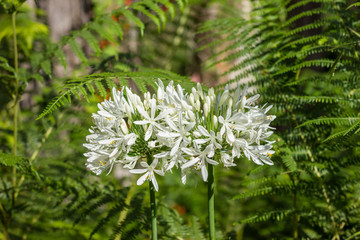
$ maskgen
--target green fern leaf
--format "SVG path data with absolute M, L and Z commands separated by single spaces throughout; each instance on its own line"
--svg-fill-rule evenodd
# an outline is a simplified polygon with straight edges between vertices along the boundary
M 69 45 L 72 50 L 86 66 L 88 66 L 88 62 L 87 58 L 82 50 L 79 45 L 74 38 L 70 38 L 68 42 Z
M 110 34 L 108 30 L 103 26 L 96 22 L 92 22 L 88 24 L 88 28 L 93 30 L 99 34 L 102 37 L 110 41 L 115 43 L 117 42 L 115 38 Z
M 40 65 L 43 70 L 47 75 L 51 77 L 51 63 L 49 59 L 42 61 Z
M 360 7 L 360 2 L 356 2 L 352 4 L 345 9 L 347 10 L 353 7 Z
M 79 34 L 88 44 L 91 48 L 92 49 L 93 49 L 97 56 L 100 54 L 101 50 L 97 40 L 90 32 L 86 30 L 83 30 L 79 32 Z
M 134 14 L 128 10 L 124 9 L 122 9 L 121 13 L 127 18 L 136 24 L 140 29 L 141 36 L 143 36 L 144 32 L 144 28 L 145 28 L 144 24 L 142 22 L 138 17 L 134 16 Z
M 105 24 L 110 27 L 110 29 L 114 31 L 116 35 L 121 39 L 119 40 L 123 40 L 123 31 L 119 23 L 115 21 L 109 16 L 108 16 L 104 18 L 103 19 Z
M 26 159 L 23 158 L 23 157 L 12 155 L 14 154 L 9 154 L 1 152 L 0 153 L 0 164 L 10 167 L 12 167 L 22 165 L 25 163 L 26 163 Z
M 55 52 L 54 53 L 55 57 L 59 60 L 60 64 L 64 67 L 65 71 L 66 71 L 67 64 L 65 55 L 63 51 L 61 50 L 63 49 L 57 48 Z
M 149 17 L 155 24 L 158 28 L 159 33 L 161 29 L 161 24 L 159 19 L 154 15 L 149 12 L 143 5 L 139 3 L 138 4 L 134 3 L 136 4 L 133 4 L 132 8 L 139 11 Z
M 166 16 L 163 10 L 156 4 L 152 1 L 148 0 L 144 0 L 143 2 L 148 8 L 152 10 L 157 14 L 159 18 L 162 23 L 162 30 L 165 26 L 166 21 L 167 22 Z
M 165 6 L 168 10 L 170 14 L 172 20 L 173 18 L 174 20 L 175 14 L 175 9 L 172 3 L 167 0 L 155 0 L 155 1 L 160 3 Z

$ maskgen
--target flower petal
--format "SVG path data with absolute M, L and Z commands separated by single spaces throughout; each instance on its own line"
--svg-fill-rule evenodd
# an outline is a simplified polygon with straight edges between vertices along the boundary
M 178 151 L 180 144 L 182 140 L 182 137 L 179 137 L 175 144 L 170 153 L 170 156 L 174 156 L 177 151 Z
M 164 111 L 160 113 L 154 120 L 157 120 L 155 121 L 162 119 L 166 117 L 169 113 L 168 111 Z
M 155 113 L 157 108 L 155 99 L 151 99 L 150 102 L 151 100 L 151 116 L 150 116 L 153 120 L 155 117 Z
M 129 170 L 130 173 L 137 174 L 142 174 L 148 171 L 146 170 L 148 169 L 133 169 Z
M 134 124 L 139 125 L 144 125 L 150 123 L 150 121 L 146 120 L 142 120 L 138 121 L 134 121 Z
M 162 170 L 154 169 L 154 172 L 161 176 L 164 176 L 165 174 Z
M 182 151 L 191 156 L 192 156 L 196 154 L 194 150 L 189 148 L 181 148 Z
M 206 165 L 203 165 L 201 168 L 201 172 L 203 180 L 206 182 L 207 182 L 208 175 L 208 171 L 207 170 Z
M 152 135 L 153 131 L 153 129 L 152 125 L 149 125 L 149 126 L 145 134 L 145 141 L 149 140 Z
M 185 163 L 181 166 L 181 169 L 184 169 L 192 166 L 198 162 L 199 160 L 199 158 L 192 158 L 191 160 Z
M 203 126 L 199 125 L 198 128 L 199 132 L 204 136 L 210 137 L 209 136 L 211 135 L 209 133 Z
M 142 185 L 145 181 L 147 178 L 149 174 L 149 172 L 147 172 L 147 173 L 141 176 L 137 181 L 137 185 Z
M 151 181 L 156 191 L 158 191 L 159 187 L 158 188 L 158 183 L 157 182 L 154 174 L 152 174 L 151 177 Z
M 158 163 L 158 159 L 156 157 L 151 164 L 150 167 L 151 167 L 155 168 Z

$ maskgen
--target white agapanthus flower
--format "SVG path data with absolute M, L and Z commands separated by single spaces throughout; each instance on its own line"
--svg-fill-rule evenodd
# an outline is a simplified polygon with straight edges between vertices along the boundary
M 272 143 L 269 139 L 273 132 L 270 124 L 276 117 L 272 115 L 266 115 L 272 106 L 257 106 L 256 101 L 261 96 L 257 95 L 247 98 L 245 89 L 237 88 L 233 94 L 227 85 L 224 91 L 216 94 L 212 87 L 206 93 L 199 84 L 188 93 L 179 85 L 175 86 L 171 81 L 166 87 L 160 79 L 157 83 L 158 88 L 155 94 L 145 93 L 143 98 L 134 93 L 127 87 L 120 90 L 112 89 L 112 97 L 98 104 L 99 111 L 92 116 L 94 124 L 91 128 L 85 146 L 88 150 L 84 155 L 88 158 L 86 167 L 98 175 L 105 171 L 109 173 L 115 164 L 120 164 L 134 174 L 143 174 L 137 181 L 138 186 L 150 180 L 158 192 L 158 185 L 154 173 L 162 176 L 167 172 L 172 172 L 173 167 L 181 169 L 181 180 L 185 184 L 187 175 L 196 172 L 206 181 L 208 177 L 207 168 L 209 164 L 227 167 L 235 166 L 241 157 L 245 157 L 259 165 L 265 164 L 272 165 L 270 158 L 273 153 Z

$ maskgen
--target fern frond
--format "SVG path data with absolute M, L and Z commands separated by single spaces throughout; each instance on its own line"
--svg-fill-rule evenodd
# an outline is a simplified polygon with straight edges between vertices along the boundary
M 260 213 L 257 214 L 242 220 L 236 224 L 252 223 L 268 221 L 270 220 L 281 221 L 285 218 L 294 213 L 294 210 L 292 209 L 287 209 L 283 210 L 278 210 Z
M 323 125 L 334 124 L 338 126 L 346 126 L 353 125 L 356 121 L 360 121 L 360 117 L 325 117 L 317 119 L 311 120 L 306 121 L 297 127 L 301 127 L 309 125 Z
M 99 221 L 97 225 L 95 226 L 90 234 L 89 239 L 93 239 L 92 238 L 99 230 L 103 228 L 105 224 L 107 224 L 116 216 L 125 208 L 127 208 L 129 207 L 125 205 L 124 200 L 120 202 L 115 203 L 117 204 L 110 209 L 109 208 L 107 215 Z
M 338 132 L 334 134 L 333 134 L 324 140 L 322 141 L 324 142 L 328 142 L 326 141 L 332 140 L 336 138 L 347 136 L 348 134 L 353 133 L 358 134 L 360 131 L 360 121 L 358 121 L 353 124 L 353 125 L 346 129 Z
M 1 152 L 0 153 L 0 164 L 10 167 L 18 166 L 26 164 L 27 160 L 25 158 L 18 156 L 12 155 L 14 154 L 9 154 Z
M 146 92 L 148 87 L 156 88 L 155 82 L 159 79 L 166 81 L 174 81 L 175 84 L 181 84 L 186 90 L 195 85 L 186 77 L 181 77 L 181 76 L 168 71 L 158 70 L 149 71 L 125 73 L 98 73 L 84 76 L 79 79 L 68 81 L 57 96 L 53 99 L 49 103 L 37 119 L 39 119 L 51 113 L 60 107 L 72 102 L 71 101 L 71 96 L 74 95 L 81 99 L 81 96 L 88 100 L 88 93 L 86 89 L 93 95 L 95 94 L 93 83 L 103 98 L 107 97 L 107 90 L 108 86 L 113 86 L 118 85 L 117 81 L 121 79 L 121 83 L 127 85 L 127 81 L 131 79 L 138 87 L 141 92 Z

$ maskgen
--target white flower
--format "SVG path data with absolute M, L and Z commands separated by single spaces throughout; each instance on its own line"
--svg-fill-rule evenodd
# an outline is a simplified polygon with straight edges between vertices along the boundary
M 198 128 L 198 136 L 203 136 L 208 138 L 195 139 L 194 142 L 197 144 L 204 144 L 208 142 L 209 142 L 209 146 L 211 154 L 214 155 L 214 151 L 222 148 L 221 144 L 218 142 L 221 142 L 221 137 L 219 132 L 216 137 L 214 130 L 210 130 L 210 134 L 203 126 L 199 125 Z
M 105 171 L 110 172 L 114 164 L 120 164 L 134 174 L 144 174 L 136 181 L 139 186 L 146 180 L 151 181 L 157 192 L 159 188 L 154 173 L 164 176 L 164 172 L 171 171 L 175 167 L 180 167 L 182 183 L 186 183 L 186 175 L 192 173 L 201 174 L 201 178 L 206 182 L 208 177 L 207 168 L 209 164 L 216 165 L 220 163 L 225 167 L 235 166 L 241 155 L 258 164 L 273 164 L 270 158 L 273 153 L 272 146 L 274 142 L 268 141 L 274 130 L 270 125 L 276 116 L 266 114 L 272 107 L 265 104 L 261 107 L 256 105 L 259 94 L 246 99 L 246 87 L 243 91 L 239 86 L 234 93 L 226 86 L 224 92 L 216 93 L 211 87 L 206 93 L 199 84 L 188 93 L 179 85 L 174 86 L 172 81 L 166 87 L 159 79 L 155 95 L 148 92 L 141 98 L 127 87 L 120 90 L 112 89 L 112 97 L 98 104 L 98 112 L 92 115 L 94 125 L 90 129 L 90 133 L 86 138 L 87 143 L 83 145 L 89 150 L 84 155 L 88 158 L 86 164 L 87 168 L 99 175 Z M 140 149 L 145 149 L 152 155 L 153 161 L 150 166 L 145 162 L 139 162 L 143 169 L 134 169 L 138 162 L 145 154 Z M 159 162 L 161 170 L 155 169 Z
M 140 165 L 145 168 L 143 169 L 134 169 L 130 170 L 130 173 L 139 174 L 141 174 L 146 173 L 140 177 L 137 181 L 137 185 L 142 185 L 146 180 L 151 181 L 156 191 L 159 189 L 158 184 L 155 177 L 154 172 L 158 174 L 159 175 L 164 176 L 164 175 L 163 171 L 155 169 L 156 165 L 157 165 L 158 161 L 157 159 L 154 159 L 150 166 L 148 163 L 144 162 L 140 162 Z
M 219 116 L 219 121 L 222 125 L 220 132 L 221 136 L 223 136 L 226 131 L 226 139 L 229 144 L 231 144 L 235 141 L 235 137 L 233 132 L 234 128 L 236 130 L 241 130 L 244 128 L 237 124 L 235 124 L 235 123 L 237 119 L 241 116 L 241 113 L 234 113 L 236 114 L 232 115 L 232 110 L 230 105 L 227 110 L 226 116 L 224 120 L 223 116 Z
M 229 167 L 236 166 L 236 164 L 234 162 L 234 158 L 232 157 L 228 154 L 224 152 L 221 152 L 221 157 L 220 159 L 222 163 L 223 163 L 225 167 Z
M 184 140 L 186 144 L 190 143 L 186 136 L 190 135 L 189 131 L 195 126 L 195 123 L 189 123 L 185 128 L 182 119 L 182 115 L 180 112 L 178 115 L 178 126 L 171 120 L 170 119 L 166 119 L 167 123 L 174 132 L 160 132 L 157 134 L 161 137 L 171 139 L 171 138 L 175 138 L 175 143 L 172 142 L 173 146 L 170 153 L 170 156 L 174 156 L 177 151 L 178 151 L 180 145 Z
M 86 162 L 86 167 L 97 175 L 98 175 L 110 168 L 110 172 L 113 166 L 114 162 L 115 161 L 110 161 L 109 156 L 108 158 L 108 153 L 104 151 L 91 151 L 93 152 L 88 152 L 83 155 L 86 157 L 88 157 L 87 164 Z
M 145 141 L 149 140 L 153 133 L 153 128 L 156 127 L 159 129 L 163 129 L 162 128 L 158 121 L 164 118 L 168 115 L 168 112 L 166 111 L 161 112 L 158 116 L 155 117 L 156 112 L 157 108 L 156 101 L 153 99 L 151 99 L 151 105 L 150 107 L 151 113 L 150 117 L 149 114 L 142 108 L 143 107 L 138 105 L 136 106 L 138 111 L 144 119 L 145 120 L 134 121 L 135 124 L 140 125 L 144 125 L 149 124 L 149 125 L 145 134 Z
M 204 181 L 207 181 L 208 174 L 207 170 L 207 166 L 206 163 L 213 164 L 211 165 L 216 165 L 219 163 L 209 158 L 214 156 L 213 155 L 209 146 L 207 146 L 203 152 L 195 142 L 194 144 L 194 148 L 182 148 L 182 151 L 191 156 L 190 160 L 182 165 L 181 168 L 184 169 L 192 166 L 196 166 L 194 168 L 197 170 L 201 170 L 202 177 Z

